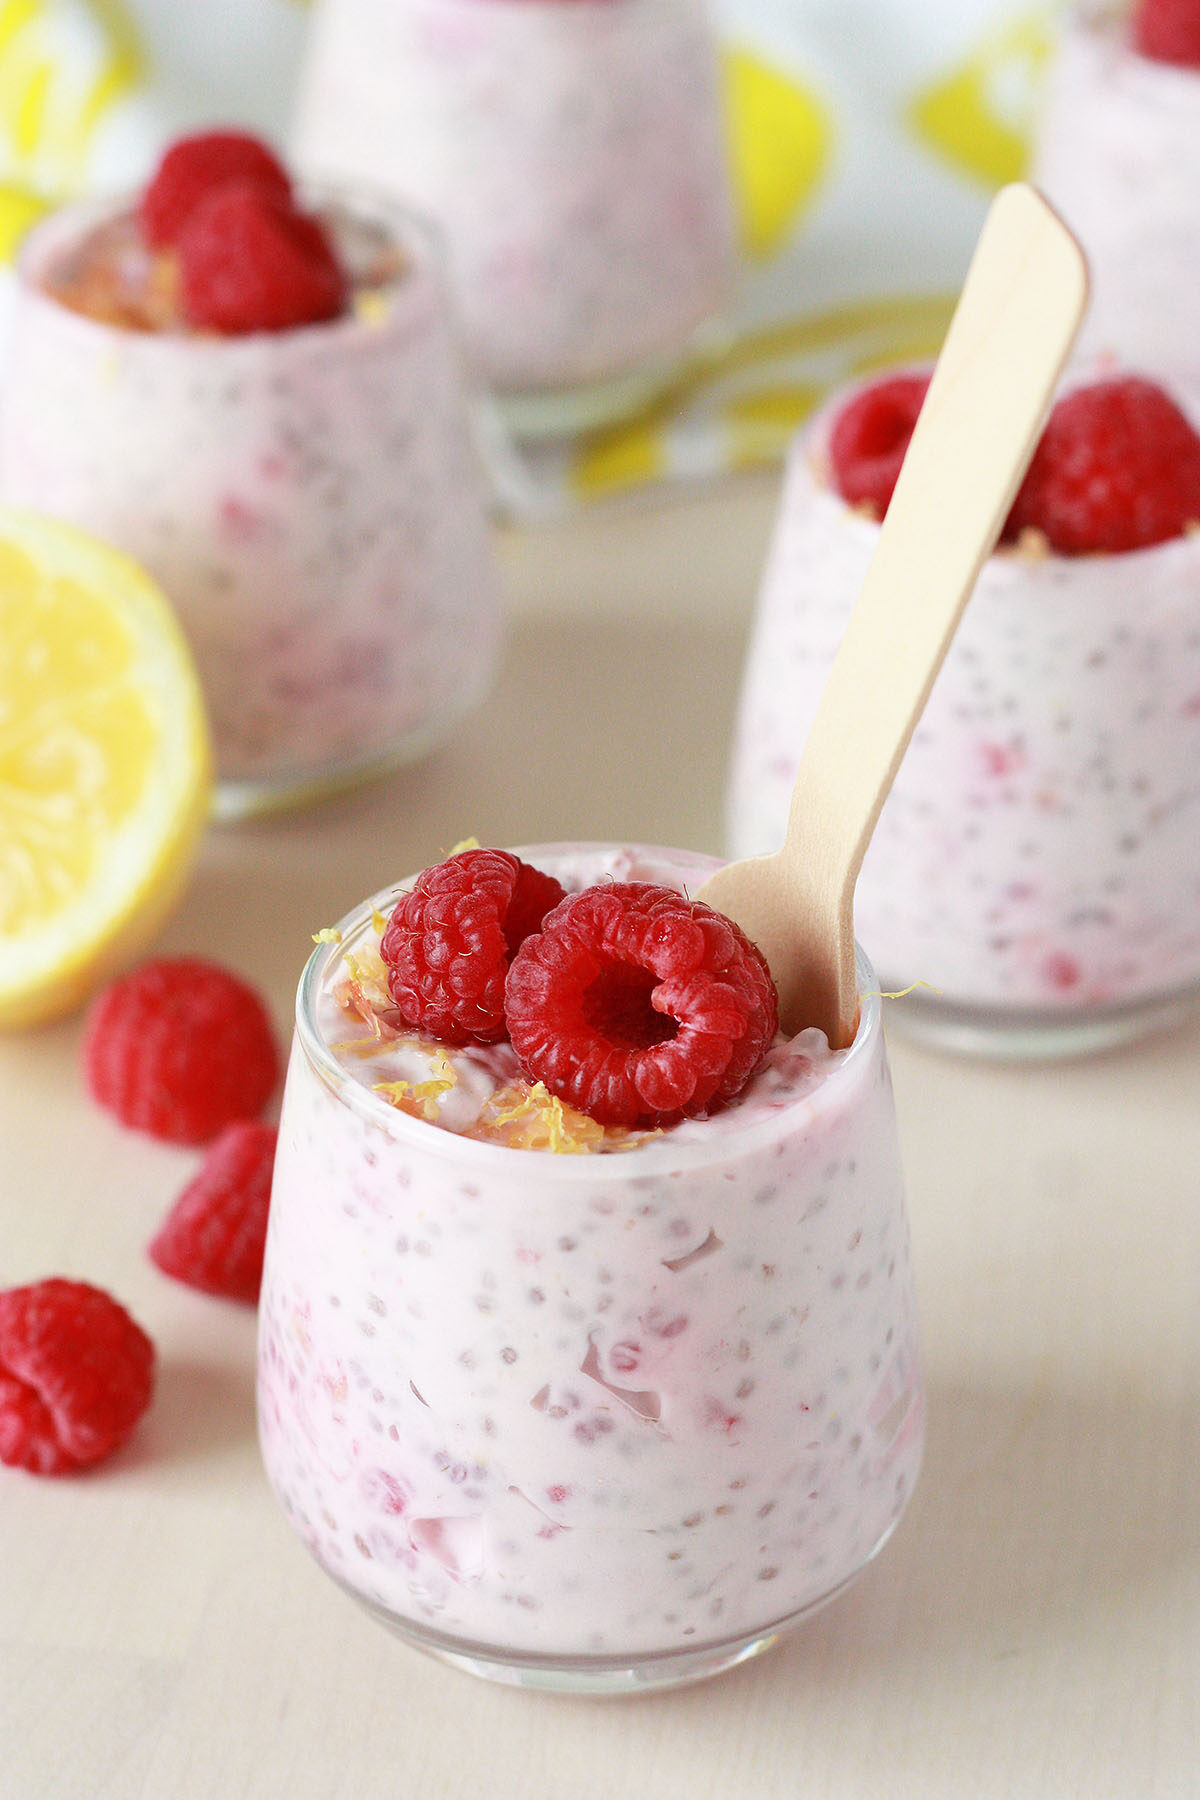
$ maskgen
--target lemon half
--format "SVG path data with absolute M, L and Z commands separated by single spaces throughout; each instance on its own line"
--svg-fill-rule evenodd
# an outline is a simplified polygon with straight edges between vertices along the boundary
M 0 1028 L 36 1023 L 69 1011 L 147 944 L 181 893 L 210 808 L 211 762 L 201 691 L 188 647 L 167 601 L 155 583 L 127 556 L 58 522 L 0 507 Z

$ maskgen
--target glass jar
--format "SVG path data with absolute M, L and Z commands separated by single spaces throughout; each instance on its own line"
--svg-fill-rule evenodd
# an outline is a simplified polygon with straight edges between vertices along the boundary
M 734 229 L 714 39 L 703 0 L 322 0 L 314 14 L 293 142 L 299 165 L 323 176 L 377 184 L 417 206 L 441 227 L 468 352 L 517 435 L 541 435 L 597 423 L 638 405 L 666 380 L 728 300 L 735 271 Z
M 1066 557 L 1035 547 L 1001 548 L 985 564 L 882 812 L 856 887 L 856 929 L 889 991 L 915 988 L 889 1008 L 889 1022 L 947 1048 L 1001 1056 L 1069 1054 L 1104 1047 L 1174 1021 L 1200 996 L 1200 536 L 1190 534 L 1141 551 Z M 730 777 L 728 841 L 733 856 L 767 854 L 782 843 L 794 776 L 823 688 L 879 538 L 879 526 L 847 505 L 830 482 L 826 442 L 839 399 L 793 447 L 746 664 Z
M 498 582 L 463 380 L 435 250 L 424 228 L 390 206 L 317 195 L 351 276 L 353 303 L 332 322 L 239 336 L 137 329 L 83 315 L 50 292 L 54 272 L 88 234 L 129 211 L 128 205 L 76 205 L 49 217 L 26 240 L 20 263 L 13 346 L 0 423 L 0 478 L 7 501 L 66 519 L 129 552 L 159 580 L 175 606 L 199 667 L 216 750 L 219 813 L 228 816 L 291 804 L 428 752 L 481 699 L 493 671 L 499 628 Z
M 1092 294 L 1077 348 L 1082 355 L 1110 354 L 1146 372 L 1164 375 L 1200 399 L 1200 345 L 1196 328 L 1196 285 L 1200 256 L 1200 69 L 1157 61 L 1137 52 L 1132 41 L 1130 7 L 1091 1 L 1066 13 L 1037 127 L 1030 178 L 1059 210 L 1088 255 Z
M 260 1315 L 259 1429 L 267 1471 L 290 1521 L 324 1570 L 405 1640 L 466 1671 L 526 1687 L 605 1695 L 703 1678 L 765 1649 L 848 1583 L 888 1538 L 911 1493 L 922 1451 L 923 1403 L 901 1174 L 877 991 L 864 964 L 862 1020 L 852 1048 L 833 1055 L 816 1031 L 779 1048 L 739 1101 L 711 1119 L 686 1122 L 617 1153 L 558 1155 L 482 1142 L 394 1109 L 374 1088 L 381 1068 L 330 996 L 344 959 L 378 943 L 376 927 L 400 889 L 358 907 L 311 959 L 302 980 L 280 1133 Z M 605 875 L 695 887 L 715 864 L 683 853 L 556 845 L 519 852 L 575 888 Z

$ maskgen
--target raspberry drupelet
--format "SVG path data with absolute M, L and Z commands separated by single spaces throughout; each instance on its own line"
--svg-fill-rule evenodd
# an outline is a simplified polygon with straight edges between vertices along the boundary
M 210 1147 L 201 1168 L 183 1190 L 149 1246 L 150 1259 L 168 1276 L 202 1291 L 252 1304 L 257 1301 L 263 1264 L 277 1128 L 248 1119 L 226 1126 Z
M 1135 48 L 1143 55 L 1151 59 L 1200 70 L 1200 0 L 1141 0 L 1132 17 L 1132 37 Z
M 514 957 L 507 981 L 505 1010 L 511 1041 L 526 1075 L 603 1125 L 659 1125 L 716 1111 L 745 1087 L 776 1034 L 778 1020 L 775 988 L 761 953 L 732 922 L 708 906 L 656 884 L 631 882 L 596 886 L 561 902 Z
M 53 1278 L 0 1292 L 0 1462 L 43 1475 L 71 1474 L 104 1459 L 126 1440 L 151 1401 L 156 1353 L 148 1336 L 109 1294 L 84 1282 Z
M 222 186 L 199 200 L 184 222 L 177 240 L 181 308 L 188 324 L 233 336 L 260 330 L 278 331 L 337 318 L 345 306 L 346 281 L 323 225 L 314 217 L 297 211 L 290 202 L 257 184 L 245 182 Z
M 1027 527 L 1041 531 L 1053 550 L 1066 555 L 1123 552 L 1146 548 L 1181 535 L 1189 526 L 1200 522 L 1200 438 L 1183 412 L 1156 383 L 1133 376 L 1095 382 L 1068 392 L 1055 404 L 1016 498 L 1004 534 L 1011 539 Z
M 887 378 L 862 390 L 839 412 L 830 437 L 830 457 L 835 481 L 843 497 L 851 505 L 868 507 L 876 519 L 884 517 L 930 381 L 925 375 L 900 375 Z
M 111 984 L 94 1002 L 85 1030 L 83 1057 L 87 1083 L 93 1098 L 128 1126 L 169 1141 L 185 1144 L 204 1144 L 230 1122 L 257 1117 L 270 1098 L 279 1077 L 279 1054 L 271 1021 L 260 995 L 234 974 L 203 958 L 154 958 Z
M 561 883 L 507 852 L 486 847 L 462 851 L 423 872 L 412 891 L 396 905 L 380 944 L 392 997 L 405 1022 L 444 1042 L 457 1045 L 498 1043 L 508 1036 L 504 1016 L 505 981 L 511 959 L 529 933 L 538 929 L 547 912 L 565 896 Z
M 176 141 L 166 150 L 142 197 L 138 215 L 145 240 L 157 250 L 175 246 L 188 219 L 200 202 L 224 186 L 251 184 L 286 206 L 292 203 L 292 185 L 288 173 L 270 148 L 256 137 L 241 131 L 203 131 Z
M 1038 531 L 1052 550 L 1064 555 L 1115 553 L 1145 548 L 1178 536 L 1200 520 L 1200 438 L 1183 412 L 1156 383 L 1138 376 L 1124 375 L 1075 387 L 1055 403 L 1006 522 L 1001 542 L 1013 542 L 1026 530 Z M 855 395 L 838 414 L 831 431 L 829 452 L 834 482 L 848 504 L 868 504 L 879 519 L 886 511 L 929 382 L 925 376 L 887 378 Z

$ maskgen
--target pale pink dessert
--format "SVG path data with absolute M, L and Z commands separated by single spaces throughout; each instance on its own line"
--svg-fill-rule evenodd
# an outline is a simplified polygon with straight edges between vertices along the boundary
M 280 1133 L 261 1308 L 260 1429 L 267 1471 L 292 1524 L 327 1571 L 409 1640 L 479 1674 L 578 1691 L 623 1691 L 711 1673 L 755 1651 L 851 1579 L 887 1537 L 908 1500 L 920 1462 L 923 1411 L 902 1185 L 878 999 L 865 969 L 862 1023 L 852 1049 L 834 1054 L 817 1031 L 775 1045 L 745 1091 L 719 1112 L 652 1132 L 598 1126 L 529 1092 L 509 1043 L 463 1048 L 370 1035 L 380 981 L 379 928 L 396 892 L 351 913 L 305 971 Z M 552 845 L 519 853 L 575 889 L 609 878 L 696 887 L 714 864 L 683 852 Z
M 390 207 L 326 195 L 319 212 L 344 269 L 345 299 L 337 315 L 315 323 L 226 335 L 181 320 L 169 279 L 142 239 L 130 204 L 72 206 L 32 232 L 21 260 L 13 345 L 0 424 L 0 475 L 6 500 L 69 520 L 130 552 L 160 580 L 180 615 L 201 674 L 217 752 L 221 810 L 235 812 L 293 799 L 429 749 L 478 701 L 491 676 L 498 635 L 498 587 L 462 379 L 438 266 L 422 231 Z
M 1094 0 L 1073 10 L 1066 18 L 1035 143 L 1031 177 L 1059 210 L 1086 250 L 1092 276 L 1092 300 L 1077 346 L 1081 355 L 1110 354 L 1126 365 L 1160 372 L 1200 397 L 1200 337 L 1196 322 L 1197 272 L 1200 268 L 1200 67 L 1147 55 L 1137 46 L 1131 5 Z
M 734 267 L 734 226 L 724 152 L 714 41 L 702 0 L 325 0 L 317 7 L 300 94 L 294 146 L 301 166 L 323 177 L 374 185 L 417 206 L 441 229 L 469 353 L 486 380 L 506 396 L 584 389 L 676 362 L 699 326 L 719 311 L 729 294 Z
M 889 1009 L 889 1016 L 963 1047 L 1006 1051 L 1083 1047 L 1128 1035 L 1174 1013 L 1200 991 L 1200 533 L 1187 529 L 1145 548 L 1113 553 L 1055 553 L 1035 530 L 1001 546 L 985 565 L 886 804 L 857 884 L 856 929 L 889 992 L 927 983 Z M 830 469 L 830 435 L 845 403 L 840 399 L 798 440 L 791 454 L 745 673 L 730 783 L 729 844 L 734 856 L 768 853 L 782 842 L 794 773 L 834 656 L 878 540 L 879 524 L 842 495 Z M 1188 453 L 1188 427 L 1175 421 L 1183 446 L 1176 463 Z

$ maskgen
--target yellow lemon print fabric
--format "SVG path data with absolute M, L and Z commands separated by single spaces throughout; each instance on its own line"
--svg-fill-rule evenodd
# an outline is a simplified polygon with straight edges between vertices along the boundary
M 47 207 L 89 187 L 96 139 L 111 114 L 140 85 L 143 70 L 137 33 L 118 0 L 77 0 L 68 6 L 53 0 L 0 0 L 0 260 L 10 262 L 27 228 Z
M 1053 46 L 1047 20 L 1041 13 L 1033 13 L 1014 20 L 1006 29 L 986 38 L 961 63 L 914 97 L 909 116 L 915 136 L 951 164 L 992 187 L 1022 178 L 1027 168 L 1033 99 Z
M 786 242 L 820 182 L 829 160 L 833 120 L 817 94 L 746 47 L 734 45 L 725 52 L 723 68 L 732 182 L 742 224 L 742 242 L 749 258 L 766 259 Z
M 991 190 L 1022 173 L 1051 33 L 1052 8 L 974 0 L 868 0 L 853 8 L 793 9 L 785 16 L 749 0 L 726 0 L 723 61 L 731 172 L 747 269 L 726 346 L 698 355 L 640 417 L 590 434 L 551 473 L 571 496 L 589 499 L 652 480 L 707 476 L 778 459 L 794 431 L 834 388 L 875 369 L 936 356 Z
M 580 500 L 657 482 L 686 480 L 771 461 L 830 389 L 867 370 L 935 355 L 992 187 L 1021 172 L 1054 13 L 1052 0 L 865 0 L 853 6 L 777 6 L 773 0 L 713 0 L 721 52 L 731 181 L 741 227 L 745 277 L 717 343 L 710 337 L 640 415 L 557 448 L 532 462 L 527 476 L 540 504 Z M 206 122 L 240 122 L 286 144 L 311 0 L 0 0 L 0 326 L 12 277 L 7 268 L 30 224 L 48 207 L 75 193 L 135 186 L 172 135 Z

